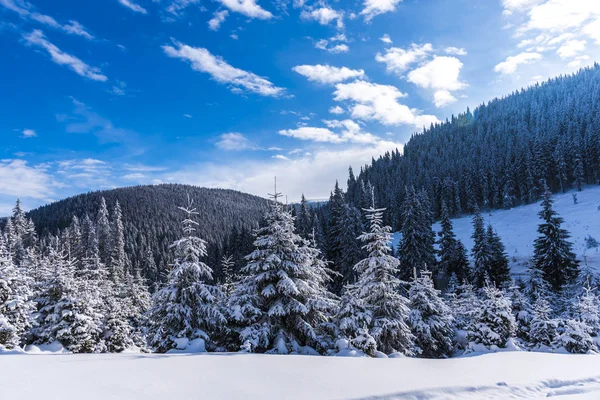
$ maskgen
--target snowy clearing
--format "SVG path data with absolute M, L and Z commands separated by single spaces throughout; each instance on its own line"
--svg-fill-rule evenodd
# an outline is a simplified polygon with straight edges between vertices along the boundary
M 586 249 L 585 239 L 589 235 L 600 242 L 600 186 L 586 186 L 582 192 L 571 191 L 567 193 L 554 195 L 554 208 L 564 220 L 563 228 L 569 231 L 571 235 L 570 241 L 574 244 L 574 251 L 582 262 L 587 258 L 587 264 L 600 271 L 600 248 L 592 249 Z M 539 203 L 516 207 L 509 210 L 494 210 L 489 213 L 482 213 L 486 224 L 490 223 L 500 236 L 508 254 L 510 266 L 513 274 L 517 275 L 525 273 L 525 264 L 533 255 L 533 247 L 534 241 L 538 236 L 537 228 L 540 222 L 537 213 L 542 209 Z M 471 237 L 473 231 L 471 214 L 460 218 L 452 219 L 456 236 L 463 242 L 469 253 L 473 245 Z M 400 236 L 397 232 L 394 236 L 393 246 L 397 248 Z M 434 232 L 439 232 L 441 228 L 439 222 L 433 226 Z M 577 194 L 578 204 L 573 204 L 573 193 Z
M 142 354 L 54 355 L 0 355 L 0 378 L 1 398 L 13 400 L 54 399 L 84 399 L 88 400 L 125 399 L 335 399 L 482 399 L 533 398 L 564 395 L 578 399 L 600 399 L 600 357 L 591 355 L 571 355 L 516 352 L 507 352 L 444 360 L 406 359 L 386 359 L 264 355 L 248 354 L 150 355 Z

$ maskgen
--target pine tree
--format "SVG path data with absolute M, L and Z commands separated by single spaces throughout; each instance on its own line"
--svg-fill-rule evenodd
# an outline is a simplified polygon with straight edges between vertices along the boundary
M 168 284 L 153 295 L 153 305 L 150 311 L 149 343 L 155 351 L 162 353 L 177 348 L 182 339 L 192 340 L 200 338 L 209 344 L 211 339 L 210 333 L 226 320 L 218 308 L 218 302 L 222 295 L 221 291 L 216 287 L 208 283 L 212 278 L 212 269 L 200 260 L 207 255 L 205 241 L 195 235 L 197 223 L 193 219 L 197 212 L 193 206 L 193 202 L 188 197 L 188 206 L 179 208 L 187 215 L 182 223 L 184 236 L 172 245 L 175 250 L 175 263 L 168 276 Z
M 10 349 L 17 347 L 25 340 L 25 335 L 32 325 L 32 320 L 31 315 L 34 310 L 34 305 L 31 300 L 32 292 L 28 281 L 22 271 L 18 270 L 9 254 L 5 244 L 3 236 L 0 231 L 0 345 Z
M 568 232 L 560 227 L 563 221 L 552 208 L 553 202 L 550 191 L 543 181 L 544 192 L 542 204 L 542 211 L 538 214 L 543 221 L 539 226 L 537 231 L 542 235 L 536 239 L 534 243 L 534 262 L 536 267 L 543 272 L 544 278 L 551 286 L 553 290 L 558 291 L 566 284 L 572 282 L 577 278 L 579 270 L 576 257 L 572 250 L 573 245 L 568 240 L 570 236 Z
M 97 221 L 98 244 L 101 262 L 106 265 L 110 265 L 111 243 L 111 227 L 109 218 L 109 214 L 106 202 L 103 196 L 101 200 L 100 208 L 98 212 Z
M 532 307 L 527 297 L 523 292 L 520 286 L 513 282 L 512 286 L 509 289 L 509 300 L 510 298 L 512 312 L 514 316 L 516 324 L 516 334 L 518 338 L 527 341 L 529 337 L 530 324 L 533 316 L 533 312 Z
M 435 241 L 435 235 L 431 227 L 432 221 L 430 206 L 425 192 L 416 193 L 413 187 L 406 188 L 406 195 L 401 209 L 402 217 L 402 238 L 399 245 L 400 265 L 400 276 L 404 279 L 409 279 L 414 267 L 419 270 L 426 269 L 434 269 L 436 266 L 436 262 L 434 245 Z
M 512 336 L 514 338 L 516 325 L 509 300 L 505 297 L 502 291 L 488 284 L 482 290 L 483 300 L 474 317 L 474 323 L 470 328 L 467 337 L 468 341 L 477 344 L 481 344 L 487 347 L 494 346 L 502 348 L 506 347 L 507 342 Z
M 490 259 L 487 271 L 490 281 L 499 288 L 510 281 L 510 269 L 508 265 L 508 258 L 505 251 L 505 248 L 500 238 L 489 224 L 486 235 L 486 239 L 488 243 L 488 248 L 490 252 Z
M 110 248 L 110 254 L 109 271 L 111 280 L 117 285 L 123 283 L 125 278 L 126 266 L 125 241 L 124 234 L 124 230 L 122 218 L 122 211 L 119 203 L 117 200 L 113 213 L 113 218 L 111 231 L 112 237 Z
M 409 321 L 415 338 L 415 345 L 420 349 L 419 356 L 426 358 L 446 358 L 451 355 L 453 347 L 452 340 L 454 333 L 453 325 L 454 321 L 450 309 L 441 298 L 439 291 L 434 288 L 433 282 L 429 273 L 425 271 L 421 272 L 421 277 L 416 276 L 416 269 L 415 276 L 409 291 L 410 311 Z
M 338 337 L 349 339 L 359 337 L 361 328 L 369 326 L 371 319 L 371 314 L 366 306 L 356 295 L 356 290 L 351 286 L 346 286 L 343 291 L 338 310 L 335 318 L 335 322 L 338 329 Z
M 332 305 L 331 298 L 325 287 L 328 282 L 328 272 L 319 256 L 320 252 L 294 232 L 294 220 L 290 213 L 283 210 L 278 200 L 279 194 L 275 192 L 270 210 L 266 216 L 266 226 L 257 230 L 254 251 L 245 258 L 249 262 L 242 270 L 243 276 L 230 300 L 230 317 L 238 332 L 241 346 L 255 352 L 287 353 L 299 350 L 299 346 L 310 346 L 320 351 L 325 351 L 319 330 L 329 317 L 324 309 L 328 308 Z
M 591 335 L 591 330 L 589 326 L 583 322 L 567 318 L 569 319 L 559 319 L 557 327 L 557 334 L 552 344 L 554 348 L 565 348 L 568 352 L 578 354 L 584 354 L 592 351 L 596 352 L 598 349 Z
M 457 292 L 451 296 L 450 302 L 452 313 L 455 319 L 455 325 L 456 329 L 465 331 L 474 324 L 474 319 L 478 310 L 482 303 L 475 293 L 472 285 L 468 283 L 464 283 L 457 287 Z
M 577 315 L 579 321 L 585 324 L 590 328 L 589 332 L 591 336 L 597 336 L 600 331 L 600 305 L 598 297 L 589 286 L 584 288 L 584 293 L 577 299 L 576 304 Z
M 548 302 L 545 297 L 538 297 L 534 303 L 533 306 L 532 318 L 530 323 L 529 338 L 529 344 L 534 348 L 541 346 L 551 346 L 556 336 L 557 323 L 551 318 L 552 310 Z
M 454 233 L 447 206 L 443 202 L 442 210 L 441 230 L 439 234 L 439 252 L 440 260 L 439 267 L 440 271 L 448 277 L 454 276 L 460 282 L 470 279 L 470 269 L 469 262 L 467 257 L 466 250 L 460 240 L 457 240 Z
M 232 255 L 226 256 L 224 255 L 221 260 L 221 264 L 223 276 L 223 281 L 221 287 L 221 289 L 225 297 L 228 298 L 230 297 L 233 291 L 234 287 L 234 276 L 233 278 L 234 270 L 234 263 Z
M 473 228 L 474 228 L 472 236 L 474 243 L 472 250 L 472 255 L 474 262 L 474 269 L 473 274 L 474 282 L 477 287 L 483 287 L 487 278 L 488 272 L 488 267 L 491 262 L 491 253 L 487 236 L 484 226 L 484 221 L 478 209 L 473 218 Z
M 379 350 L 388 353 L 398 351 L 408 355 L 414 355 L 414 338 L 407 323 L 409 311 L 408 300 L 399 293 L 401 281 L 396 277 L 398 273 L 399 261 L 390 254 L 391 230 L 390 226 L 382 226 L 382 214 L 385 209 L 376 209 L 372 205 L 370 209 L 365 209 L 366 217 L 370 224 L 370 231 L 362 234 L 359 238 L 363 243 L 368 256 L 355 265 L 355 269 L 359 276 L 356 286 L 356 296 L 366 305 L 372 316 L 369 331 L 376 341 Z

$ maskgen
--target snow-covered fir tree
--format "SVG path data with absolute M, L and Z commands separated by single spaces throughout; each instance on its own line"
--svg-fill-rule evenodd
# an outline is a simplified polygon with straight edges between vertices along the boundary
M 460 282 L 470 279 L 471 271 L 465 247 L 460 240 L 456 239 L 448 209 L 445 202 L 442 205 L 441 231 L 439 233 L 439 255 L 440 259 L 439 266 L 439 270 L 448 277 L 454 276 Z
M 221 285 L 221 289 L 225 297 L 225 298 L 229 298 L 233 292 L 234 286 L 234 264 L 233 256 L 229 255 L 224 255 L 221 260 L 221 266 L 223 277 L 223 281 Z
M 513 282 L 508 290 L 508 294 L 511 305 L 512 312 L 515 318 L 516 326 L 516 336 L 520 339 L 526 341 L 528 340 L 529 336 L 530 325 L 533 314 L 532 306 L 523 290 L 521 286 Z
M 187 215 L 182 223 L 184 236 L 172 245 L 175 250 L 175 263 L 168 276 L 167 283 L 164 287 L 154 294 L 152 307 L 149 312 L 149 331 L 148 340 L 151 347 L 158 352 L 165 352 L 177 348 L 183 340 L 203 339 L 209 345 L 211 341 L 210 333 L 227 321 L 219 309 L 218 302 L 222 295 L 221 291 L 209 282 L 212 280 L 212 269 L 200 260 L 206 256 L 206 242 L 194 234 L 198 223 L 193 219 L 197 213 L 192 201 L 188 198 L 188 206 L 179 208 Z
M 120 284 L 125 280 L 126 264 L 125 243 L 123 222 L 122 219 L 122 211 L 119 202 L 117 201 L 114 208 L 112 219 L 109 264 L 109 272 L 111 280 L 116 284 Z
M 530 322 L 530 328 L 528 338 L 529 345 L 533 348 L 538 348 L 541 346 L 551 347 L 556 336 L 557 322 L 552 317 L 552 310 L 549 303 L 544 296 L 539 296 L 533 304 L 532 314 L 532 318 Z
M 477 344 L 481 344 L 487 347 L 494 346 L 502 348 L 506 346 L 509 339 L 515 335 L 516 326 L 509 299 L 504 294 L 501 290 L 490 284 L 486 284 L 482 290 L 482 301 L 474 316 L 474 323 L 470 326 L 467 337 L 468 341 Z
M 265 216 L 266 226 L 257 230 L 254 251 L 246 257 L 248 263 L 242 270 L 243 276 L 230 300 L 230 317 L 239 335 L 239 344 L 245 348 L 255 352 L 287 353 L 299 350 L 299 346 L 310 346 L 321 352 L 326 350 L 319 328 L 329 321 L 327 310 L 336 303 L 326 289 L 329 279 L 329 272 L 318 251 L 308 242 L 295 233 L 294 220 L 290 212 L 284 210 L 278 200 L 279 194 L 275 191 L 270 211 Z
M 431 278 L 431 274 L 427 271 L 422 271 L 420 278 L 416 273 L 415 268 L 415 275 L 409 291 L 410 311 L 409 321 L 415 338 L 415 345 L 419 348 L 418 355 L 425 358 L 446 358 L 450 356 L 453 350 L 454 320 L 450 309 L 440 296 L 441 292 L 435 289 Z
M 25 335 L 32 326 L 32 314 L 34 310 L 34 304 L 31 299 L 33 293 L 30 286 L 30 282 L 24 272 L 15 266 L 6 246 L 2 233 L 0 231 L 0 345 L 10 349 L 17 347 L 25 341 Z
M 487 240 L 487 236 L 484 225 L 484 221 L 482 216 L 478 209 L 477 209 L 473 219 L 473 232 L 472 237 L 474 244 L 471 252 L 474 263 L 473 274 L 473 282 L 478 287 L 484 287 L 488 275 L 488 267 L 491 261 L 491 252 L 489 248 L 489 241 Z
M 399 260 L 390 255 L 391 227 L 382 225 L 382 214 L 385 209 L 375 209 L 373 204 L 370 209 L 365 209 L 366 217 L 370 224 L 370 231 L 362 234 L 359 238 L 363 243 L 368 256 L 355 265 L 355 270 L 360 275 L 355 285 L 357 297 L 366 305 L 371 314 L 370 333 L 375 339 L 379 350 L 385 353 L 400 352 L 406 355 L 414 355 L 414 337 L 407 323 L 409 315 L 408 300 L 399 293 L 401 282 L 397 277 L 399 270 Z
M 105 264 L 105 265 L 109 265 L 110 261 L 111 247 L 111 228 L 108 209 L 105 198 L 102 196 L 100 206 L 97 217 L 97 221 L 98 245 L 101 262 Z
M 572 282 L 577 278 L 579 270 L 578 263 L 575 255 L 572 250 L 573 245 L 568 240 L 570 236 L 568 232 L 560 226 L 564 221 L 553 209 L 553 200 L 550 192 L 545 182 L 541 182 L 544 189 L 542 204 L 542 210 L 538 213 L 543 222 L 539 225 L 538 230 L 541 236 L 536 239 L 534 243 L 534 254 L 533 261 L 538 269 L 543 271 L 544 278 L 551 286 L 553 290 L 558 291 L 566 284 Z
M 501 287 L 510 281 L 510 269 L 508 265 L 508 258 L 505 251 L 505 248 L 498 235 L 489 223 L 486 234 L 486 239 L 488 243 L 488 248 L 490 252 L 490 257 L 489 264 L 486 271 L 491 282 L 498 287 Z
M 573 319 L 566 318 L 562 319 L 559 319 L 557 325 L 557 334 L 552 344 L 554 348 L 558 349 L 565 348 L 569 353 L 584 354 L 593 351 L 597 352 L 598 349 L 591 335 L 591 330 L 589 326 L 583 322 Z
M 577 317 L 579 321 L 585 324 L 589 327 L 589 332 L 591 336 L 597 336 L 600 332 L 600 303 L 598 297 L 591 288 L 588 286 L 584 288 L 584 292 L 576 301 L 575 308 L 577 312 Z
M 404 201 L 401 208 L 402 230 L 402 237 L 398 250 L 400 262 L 400 275 L 403 279 L 408 280 L 412 274 L 413 268 L 420 270 L 427 269 L 433 270 L 436 266 L 436 261 L 434 245 L 435 243 L 435 235 L 431 227 L 433 222 L 429 202 L 425 192 L 416 192 L 414 187 L 407 187 Z
M 338 337 L 351 340 L 359 336 L 360 335 L 359 331 L 369 326 L 371 319 L 371 314 L 369 310 L 362 300 L 356 296 L 356 291 L 354 287 L 350 286 L 346 286 L 343 291 L 335 318 L 335 322 L 338 330 Z

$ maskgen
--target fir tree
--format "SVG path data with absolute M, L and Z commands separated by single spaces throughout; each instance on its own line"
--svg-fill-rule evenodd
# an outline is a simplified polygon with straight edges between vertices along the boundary
M 477 287 L 483 287 L 487 278 L 488 268 L 491 261 L 491 252 L 489 247 L 489 243 L 484 226 L 484 221 L 478 209 L 473 218 L 473 231 L 472 238 L 474 242 L 472 250 L 472 255 L 474 262 L 473 278 L 474 282 Z
M 430 207 L 425 192 L 416 192 L 413 187 L 406 188 L 406 193 L 401 212 L 402 216 L 402 237 L 399 247 L 398 252 L 400 256 L 400 273 L 402 278 L 407 279 L 411 276 L 414 267 L 416 267 L 419 271 L 423 269 L 434 269 L 436 265 L 435 251 L 434 246 L 435 240 L 435 236 L 431 227 L 432 221 Z
M 486 270 L 489 278 L 492 283 L 498 287 L 501 287 L 510 281 L 510 270 L 508 264 L 508 258 L 505 251 L 505 248 L 500 238 L 490 225 L 488 225 L 486 236 L 490 253 L 490 257 L 489 264 Z
M 468 340 L 477 344 L 481 344 L 487 347 L 496 346 L 501 348 L 506 347 L 507 341 L 515 335 L 515 321 L 509 300 L 505 297 L 503 292 L 495 287 L 488 284 L 482 289 L 483 300 L 480 307 L 476 312 L 474 318 L 474 322 L 470 328 L 467 337 Z
M 331 306 L 331 298 L 325 287 L 328 281 L 328 271 L 319 259 L 319 252 L 294 232 L 294 220 L 290 213 L 283 210 L 278 200 L 279 194 L 275 192 L 271 209 L 266 216 L 266 226 L 257 230 L 254 251 L 245 258 L 249 262 L 242 270 L 243 277 L 230 300 L 230 316 L 240 336 L 240 345 L 252 351 L 261 352 L 286 353 L 299 350 L 299 346 L 310 346 L 324 352 L 324 345 L 319 330 L 320 326 L 328 321 L 324 308 Z
M 125 278 L 126 266 L 125 243 L 121 206 L 117 200 L 113 213 L 113 217 L 111 230 L 112 238 L 110 246 L 110 254 L 109 271 L 111 280 L 117 285 L 123 283 Z
M 338 336 L 342 338 L 351 339 L 358 337 L 362 328 L 369 326 L 371 319 L 371 314 L 366 306 L 356 295 L 356 290 L 351 286 L 347 286 L 343 290 L 338 310 L 335 318 L 335 322 L 338 329 Z
M 377 209 L 373 206 L 365 211 L 367 219 L 370 223 L 370 231 L 362 234 L 359 238 L 363 243 L 368 256 L 355 265 L 355 269 L 359 276 L 356 286 L 356 295 L 367 307 L 371 314 L 370 332 L 375 339 L 379 350 L 388 353 L 398 351 L 408 355 L 414 354 L 414 338 L 407 323 L 409 311 L 408 300 L 399 293 L 401 281 L 396 277 L 398 273 L 399 261 L 390 254 L 391 230 L 390 226 L 382 226 L 382 213 L 385 209 Z
M 109 265 L 110 261 L 111 247 L 111 229 L 108 210 L 106 202 L 103 196 L 101 200 L 100 208 L 98 212 L 97 221 L 98 244 L 101 262 L 105 264 L 105 265 Z
M 222 294 L 219 289 L 208 283 L 212 278 L 212 269 L 200 260 L 206 256 L 206 242 L 195 235 L 197 222 L 192 219 L 197 213 L 192 201 L 188 199 L 188 206 L 179 208 L 187 215 L 182 223 L 184 236 L 172 245 L 175 250 L 175 263 L 168 276 L 168 284 L 153 295 L 153 305 L 150 311 L 149 343 L 156 352 L 164 352 L 177 348 L 179 339 L 193 340 L 200 338 L 210 343 L 210 333 L 218 326 L 225 323 L 225 318 L 216 305 Z
M 442 208 L 441 230 L 439 234 L 439 255 L 440 259 L 439 268 L 442 273 L 449 277 L 453 276 L 460 282 L 470 279 L 470 267 L 465 248 L 460 240 L 457 240 L 454 233 L 448 210 L 444 202 Z
M 441 298 L 439 291 L 434 288 L 433 282 L 429 273 L 425 271 L 421 272 L 421 277 L 416 276 L 416 269 L 415 276 L 409 291 L 410 311 L 409 321 L 415 338 L 415 345 L 420 349 L 419 356 L 426 358 L 446 358 L 450 356 L 453 348 L 452 340 L 454 333 L 453 325 L 454 321 L 450 309 Z
M 533 305 L 532 318 L 530 323 L 529 338 L 529 345 L 535 348 L 542 346 L 551 346 L 556 336 L 557 323 L 551 318 L 552 310 L 548 302 L 545 297 L 538 297 Z
M 537 231 L 542 235 L 536 239 L 534 245 L 534 262 L 536 267 L 543 272 L 544 278 L 551 286 L 553 290 L 558 291 L 566 284 L 572 282 L 577 278 L 579 270 L 576 257 L 572 250 L 572 245 L 568 240 L 570 236 L 567 231 L 561 228 L 563 220 L 552 208 L 553 202 L 550 191 L 544 182 L 543 184 L 544 190 L 542 205 L 542 211 L 538 214 L 543 221 L 539 226 Z

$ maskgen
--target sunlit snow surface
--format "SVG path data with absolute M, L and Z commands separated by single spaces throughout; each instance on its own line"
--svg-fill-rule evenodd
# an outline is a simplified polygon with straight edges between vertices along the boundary
M 91 400 L 132 399 L 156 400 L 175 399 L 481 399 L 544 398 L 550 396 L 570 395 L 559 398 L 600 399 L 600 355 L 571 355 L 519 352 L 508 352 L 445 360 L 349 358 L 283 355 L 214 354 L 178 355 L 108 354 L 82 355 L 0 355 L 0 398 L 9 400 L 59 400 L 82 399 Z
M 565 221 L 562 226 L 570 232 L 575 251 L 579 259 L 583 262 L 585 257 L 589 265 L 600 271 L 600 248 L 592 249 L 586 249 L 585 240 L 589 234 L 600 243 L 600 186 L 586 186 L 582 192 L 571 191 L 565 194 L 558 194 L 553 197 L 555 201 L 554 208 Z M 486 225 L 490 223 L 500 236 L 506 248 L 513 274 L 519 275 L 524 273 L 526 268 L 525 263 L 533 256 L 533 244 L 538 235 L 537 230 L 540 220 L 537 214 L 541 210 L 540 202 L 518 207 L 508 210 L 498 210 L 483 213 Z M 473 246 L 472 233 L 472 215 L 452 220 L 457 237 L 463 242 L 469 252 Z M 393 243 L 396 248 L 401 235 L 395 233 Z M 436 223 L 433 228 L 437 232 L 441 229 L 440 224 Z M 573 203 L 573 193 L 577 194 L 578 204 Z

